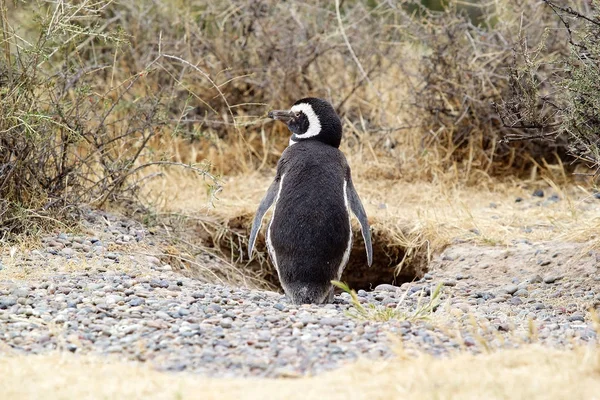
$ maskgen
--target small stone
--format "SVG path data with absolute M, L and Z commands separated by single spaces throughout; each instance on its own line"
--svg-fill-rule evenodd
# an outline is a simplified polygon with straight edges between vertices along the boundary
M 28 297 L 30 292 L 28 287 L 18 287 L 20 288 L 16 288 L 12 291 L 12 295 L 18 297 L 16 298 L 21 298 Z
M 542 310 L 546 308 L 544 304 L 542 303 L 537 303 L 533 304 L 534 311 L 535 310 Z
M 163 311 L 157 311 L 155 314 L 158 318 L 167 320 L 171 319 L 171 316 L 165 312 Z
M 503 288 L 503 292 L 504 291 L 509 294 L 514 294 L 518 289 L 517 285 L 511 284 L 513 285 L 509 285 Z
M 118 257 L 119 256 L 115 253 L 111 252 L 105 254 L 105 258 L 111 259 L 112 260 L 116 260 Z
M 6 309 L 13 306 L 13 305 L 17 304 L 17 300 L 19 299 L 15 296 L 8 296 L 0 298 L 0 309 Z
M 146 259 L 149 263 L 156 266 L 160 266 L 161 262 L 160 261 L 157 257 L 153 256 L 147 256 Z
M 509 302 L 512 305 L 519 305 L 523 304 L 523 301 L 518 297 L 514 297 L 510 299 Z
M 535 197 L 544 197 L 544 191 L 541 189 L 536 189 L 533 193 L 532 195 Z
M 533 277 L 529 279 L 529 282 L 533 284 L 540 283 L 544 281 L 540 275 L 534 275 Z
M 321 325 L 334 326 L 334 327 L 342 324 L 343 322 L 342 320 L 338 318 L 328 317 L 324 317 L 320 319 L 319 322 Z
M 190 313 L 190 311 L 186 308 L 184 308 L 182 307 L 177 310 L 178 314 L 183 317 L 189 315 Z
M 513 296 L 518 297 L 527 297 L 529 296 L 529 292 L 525 289 L 518 289 L 513 295 Z
M 264 331 L 259 331 L 258 336 L 258 340 L 261 342 L 269 342 L 271 339 L 271 335 L 269 331 L 268 331 L 262 330 Z
M 573 314 L 566 319 L 571 322 L 578 322 L 576 321 L 584 322 L 585 320 L 584 316 L 580 314 Z
M 225 329 L 231 328 L 233 326 L 232 323 L 233 322 L 231 318 L 225 318 L 220 321 L 220 326 Z
M 555 281 L 559 279 L 557 276 L 553 275 L 549 275 L 543 278 L 543 282 L 547 284 L 551 284 L 555 282 Z
M 520 197 L 517 197 L 515 200 L 516 203 L 522 202 L 524 200 Z
M 276 303 L 273 307 L 278 310 L 280 311 L 284 311 L 285 310 L 285 306 L 279 303 Z
M 169 282 L 165 280 L 162 280 L 154 279 L 150 281 L 150 287 L 157 288 L 168 288 L 169 286 Z
M 218 312 L 219 312 L 223 309 L 222 308 L 220 305 L 212 303 L 207 307 L 213 311 Z
M 444 254 L 442 257 L 442 260 L 445 261 L 455 261 L 456 257 L 453 256 L 448 254 Z
M 400 288 L 396 286 L 389 284 L 381 284 L 377 286 L 376 286 L 374 290 L 375 291 L 380 291 L 395 292 L 399 290 L 400 290 Z
M 67 256 L 72 256 L 75 252 L 75 250 L 71 248 L 63 248 L 60 252 L 62 255 Z
M 143 298 L 138 297 L 134 297 L 129 301 L 129 305 L 133 307 L 144 305 L 145 301 Z

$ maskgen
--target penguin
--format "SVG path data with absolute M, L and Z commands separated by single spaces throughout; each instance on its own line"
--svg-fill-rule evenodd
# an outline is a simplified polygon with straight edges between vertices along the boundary
M 278 162 L 275 177 L 259 205 L 253 221 L 249 240 L 248 253 L 250 257 L 265 214 L 272 206 L 273 210 L 266 234 L 267 249 L 285 294 L 293 304 L 322 304 L 334 301 L 331 280 L 339 280 L 349 259 L 352 244 L 351 211 L 359 221 L 365 245 L 369 268 L 372 263 L 372 249 L 370 229 L 366 214 L 352 181 L 350 168 L 343 153 L 339 149 L 342 136 L 342 124 L 332 105 L 327 101 L 316 98 L 304 98 L 295 102 L 290 110 L 276 110 L 268 112 L 268 118 L 285 122 L 292 134 L 289 143 Z

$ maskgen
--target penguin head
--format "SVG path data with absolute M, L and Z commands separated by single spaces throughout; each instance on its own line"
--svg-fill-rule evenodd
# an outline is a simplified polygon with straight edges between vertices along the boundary
M 330 103 L 324 100 L 316 98 L 305 98 L 296 101 L 290 110 L 273 110 L 268 113 L 268 117 L 277 120 L 285 122 L 292 133 L 290 140 L 290 145 L 303 140 L 316 140 L 332 146 L 338 148 L 340 144 L 342 135 L 342 128 L 341 121 Z

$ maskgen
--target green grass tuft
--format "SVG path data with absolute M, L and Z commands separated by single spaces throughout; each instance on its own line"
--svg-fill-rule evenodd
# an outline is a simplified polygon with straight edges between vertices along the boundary
M 424 288 L 420 293 L 418 301 L 414 310 L 408 311 L 402 308 L 403 304 L 408 292 L 407 290 L 400 299 L 396 307 L 392 308 L 385 307 L 373 304 L 368 304 L 365 306 L 361 303 L 355 290 L 351 289 L 346 283 L 333 280 L 332 284 L 350 295 L 353 308 L 347 312 L 350 317 L 362 320 L 379 321 L 388 321 L 394 319 L 412 321 L 428 319 L 441 303 L 442 288 L 443 284 L 439 283 L 435 288 L 428 301 L 423 302 Z

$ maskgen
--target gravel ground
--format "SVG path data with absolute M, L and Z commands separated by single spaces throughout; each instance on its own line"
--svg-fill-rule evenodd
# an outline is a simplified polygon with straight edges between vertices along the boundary
M 518 240 L 509 248 L 485 247 L 462 244 L 452 246 L 434 260 L 430 272 L 418 281 L 397 286 L 381 285 L 369 292 L 359 291 L 359 300 L 372 314 L 380 318 L 394 310 L 399 318 L 386 321 L 361 320 L 348 315 L 355 309 L 348 294 L 336 295 L 335 304 L 294 306 L 277 293 L 202 283 L 172 271 L 152 254 L 153 238 L 138 224 L 106 214 L 88 211 L 89 228 L 96 227 L 94 235 L 75 236 L 62 233 L 43 239 L 43 247 L 4 258 L 4 274 L 0 271 L 0 354 L 9 352 L 39 354 L 57 349 L 77 353 L 111 354 L 150 363 L 160 370 L 197 372 L 209 376 L 297 376 L 320 373 L 361 357 L 373 358 L 390 357 L 401 348 L 410 353 L 423 351 L 440 357 L 459 351 L 481 352 L 491 348 L 508 348 L 535 341 L 554 347 L 571 347 L 577 344 L 596 341 L 596 333 L 589 309 L 600 305 L 600 275 L 597 270 L 598 258 L 595 252 L 585 253 L 581 244 L 565 243 L 536 244 Z M 426 302 L 437 283 L 443 283 L 441 303 L 426 319 L 414 318 L 415 309 Z M 28 279 L 7 278 L 6 272 L 16 268 L 29 270 Z M 71 265 L 69 270 L 57 268 L 55 273 L 35 275 L 36 266 L 52 269 L 56 266 Z M 106 221 L 109 227 L 99 228 L 98 221 Z

